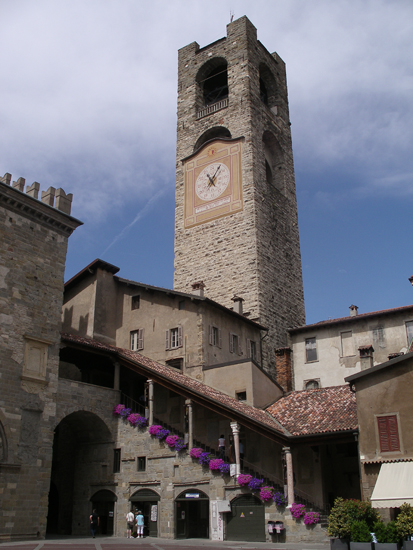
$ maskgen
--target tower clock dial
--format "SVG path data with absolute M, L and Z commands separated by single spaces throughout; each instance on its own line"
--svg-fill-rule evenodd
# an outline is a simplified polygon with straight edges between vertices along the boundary
M 220 162 L 214 162 L 205 167 L 198 176 L 195 183 L 195 190 L 196 194 L 201 200 L 208 201 L 215 199 L 221 195 L 227 188 L 230 180 L 230 171 L 226 165 Z

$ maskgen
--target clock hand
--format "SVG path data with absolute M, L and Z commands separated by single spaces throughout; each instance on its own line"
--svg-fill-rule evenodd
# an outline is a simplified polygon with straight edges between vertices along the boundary
M 221 167 L 221 165 L 219 165 L 213 177 L 212 178 L 214 181 L 215 179 L 217 174 Z
M 207 172 L 207 176 L 209 180 L 208 187 L 211 187 L 211 185 L 215 186 L 215 183 L 213 178 L 211 178 L 211 177 Z

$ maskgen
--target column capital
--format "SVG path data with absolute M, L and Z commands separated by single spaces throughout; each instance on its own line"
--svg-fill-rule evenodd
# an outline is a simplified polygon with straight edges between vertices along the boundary
M 239 434 L 240 429 L 240 425 L 236 422 L 230 422 L 230 426 L 233 433 Z

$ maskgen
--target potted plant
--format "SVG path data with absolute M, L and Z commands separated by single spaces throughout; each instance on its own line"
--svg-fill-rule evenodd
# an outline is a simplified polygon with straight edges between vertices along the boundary
M 362 520 L 366 522 L 370 532 L 373 528 L 373 524 L 379 520 L 379 516 L 377 510 L 371 507 L 369 502 L 352 499 L 346 500 L 340 497 L 335 500 L 334 505 L 328 518 L 328 533 L 330 537 L 336 537 L 330 539 L 330 545 L 332 550 L 348 550 L 349 542 L 351 535 L 351 526 L 355 521 Z
M 395 521 L 390 521 L 387 525 L 382 522 L 376 522 L 373 527 L 374 533 L 376 539 L 375 546 L 375 550 L 398 550 L 399 542 L 399 535 L 398 535 Z
M 404 550 L 413 550 L 413 542 L 411 538 L 413 534 L 413 508 L 409 503 L 405 503 L 400 506 L 400 512 L 396 520 L 396 527 L 399 538 L 403 540 L 403 546 Z
M 351 535 L 350 550 L 372 550 L 372 544 L 373 538 L 368 525 L 365 520 L 355 520 L 351 525 Z

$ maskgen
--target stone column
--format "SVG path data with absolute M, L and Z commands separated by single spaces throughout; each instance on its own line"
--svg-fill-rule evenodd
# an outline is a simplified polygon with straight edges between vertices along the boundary
M 187 406 L 188 424 L 188 450 L 191 450 L 193 446 L 193 414 L 192 401 L 188 398 L 185 402 L 186 408 Z
M 120 388 L 120 365 L 118 362 L 114 362 L 114 388 L 115 390 L 119 390 Z
M 154 385 L 153 380 L 149 379 L 147 380 L 148 386 L 148 397 L 149 417 L 149 426 L 153 425 L 153 405 Z
M 239 438 L 240 425 L 236 422 L 231 422 L 230 425 L 233 434 L 234 446 L 235 450 L 236 470 L 236 475 L 240 474 L 240 459 Z
M 283 451 L 285 455 L 285 459 L 287 472 L 287 497 L 288 507 L 289 509 L 294 502 L 294 483 L 293 468 L 291 451 L 289 447 L 283 447 Z

